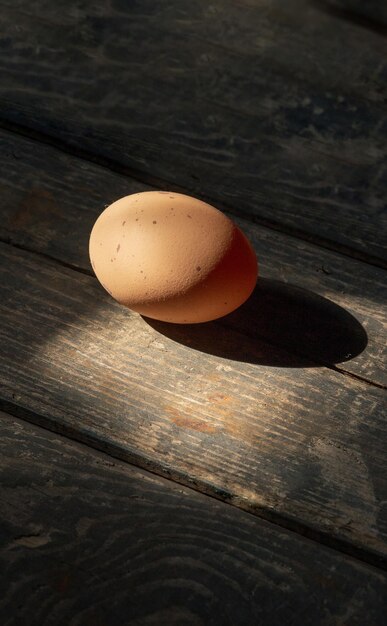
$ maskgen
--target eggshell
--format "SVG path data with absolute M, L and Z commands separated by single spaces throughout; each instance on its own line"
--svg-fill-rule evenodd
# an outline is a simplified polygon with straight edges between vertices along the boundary
M 118 302 L 143 315 L 164 321 L 178 323 L 197 323 L 213 320 L 229 313 L 241 305 L 253 291 L 257 277 L 257 260 L 254 250 L 241 230 L 224 214 L 210 205 L 197 199 L 174 192 L 151 191 L 130 195 L 120 199 L 104 210 L 97 220 L 91 232 L 89 249 L 92 266 L 98 279 L 104 287 Z

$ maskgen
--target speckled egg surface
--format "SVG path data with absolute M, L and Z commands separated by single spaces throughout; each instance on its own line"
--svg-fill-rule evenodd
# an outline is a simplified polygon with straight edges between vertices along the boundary
M 210 205 L 195 198 L 173 192 L 150 191 L 130 195 L 120 199 L 104 210 L 97 220 L 91 232 L 89 249 L 92 266 L 98 279 L 104 287 L 118 302 L 143 315 L 164 321 L 178 323 L 198 323 L 212 320 L 227 314 L 241 305 L 252 294 L 257 278 L 257 260 L 253 248 L 241 230 L 224 214 Z

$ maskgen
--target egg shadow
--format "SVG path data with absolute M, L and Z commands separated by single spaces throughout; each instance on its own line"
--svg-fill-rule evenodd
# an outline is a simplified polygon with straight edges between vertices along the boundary
M 232 313 L 218 320 L 201 324 L 173 324 L 144 317 L 143 319 L 156 331 L 174 341 L 199 351 L 232 360 L 277 367 L 313 367 L 336 364 L 350 360 L 362 352 L 368 343 L 367 335 L 363 327 L 356 318 L 343 308 L 328 299 L 307 290 L 276 280 L 260 278 L 253 293 L 245 304 Z

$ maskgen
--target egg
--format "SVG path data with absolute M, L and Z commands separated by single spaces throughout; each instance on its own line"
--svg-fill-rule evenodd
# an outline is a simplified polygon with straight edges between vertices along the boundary
M 126 196 L 116 201 L 105 209 L 95 223 L 91 233 L 89 247 L 91 263 L 98 280 L 115 300 L 144 316 L 172 323 L 197 323 L 209 321 L 224 316 L 239 307 L 250 295 L 255 287 L 258 271 L 256 255 L 249 241 L 239 228 L 223 213 L 209 204 L 189 196 L 174 192 L 156 191 L 147 191 Z

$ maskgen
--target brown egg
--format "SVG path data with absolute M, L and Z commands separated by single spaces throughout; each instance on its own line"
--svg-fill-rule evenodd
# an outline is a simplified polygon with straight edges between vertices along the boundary
M 111 204 L 98 218 L 91 232 L 89 249 L 91 262 L 98 279 L 104 287 L 118 302 L 143 315 L 163 321 L 178 323 L 197 323 L 213 320 L 229 313 L 241 305 L 252 294 L 257 278 L 257 260 L 254 250 L 245 236 L 235 224 L 220 211 L 200 200 L 174 192 L 151 191 L 129 195 Z

